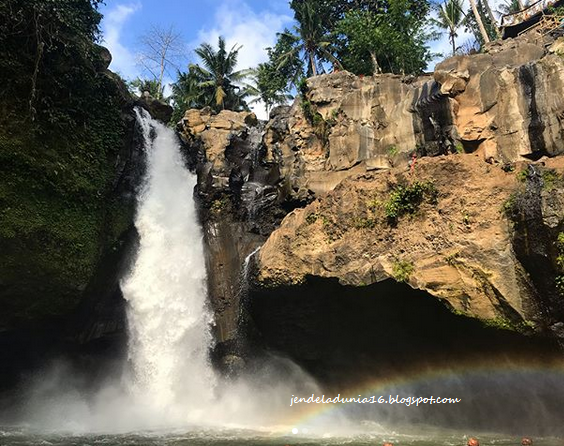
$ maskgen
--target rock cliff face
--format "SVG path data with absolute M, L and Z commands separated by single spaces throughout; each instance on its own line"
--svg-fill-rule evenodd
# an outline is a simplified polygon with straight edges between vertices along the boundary
M 498 165 L 489 165 L 476 156 L 467 154 L 420 160 L 411 174 L 401 167 L 384 173 L 367 173 L 345 180 L 333 191 L 306 207 L 290 214 L 262 248 L 258 257 L 259 269 L 257 280 L 264 286 L 296 285 L 304 282 L 308 276 L 336 278 L 344 285 L 365 286 L 390 278 L 408 283 L 412 288 L 424 290 L 444 303 L 455 313 L 468 315 L 502 327 L 526 329 L 554 324 L 562 317 L 562 308 L 551 314 L 555 319 L 547 318 L 546 309 L 532 278 L 513 247 L 513 240 L 519 227 L 507 215 L 525 186 L 516 177 L 524 173 L 506 172 Z M 564 208 L 559 204 L 550 206 L 546 203 L 563 192 L 561 181 L 563 162 L 558 160 L 547 160 L 544 169 L 559 177 L 558 186 L 541 184 L 540 199 L 545 203 L 539 211 L 540 224 L 534 233 L 555 243 L 557 235 L 554 231 L 564 219 Z M 552 255 L 545 251 L 544 260 L 552 275 L 548 282 L 554 290 L 557 272 Z
M 523 331 L 561 331 L 564 313 L 556 286 L 560 276 L 557 241 L 564 216 L 560 198 L 562 167 L 558 157 L 528 168 L 526 163 L 563 154 L 563 102 L 564 60 L 560 55 L 561 42 L 536 41 L 527 36 L 490 45 L 483 54 L 454 57 L 440 64 L 433 75 L 415 78 L 387 75 L 360 78 L 344 71 L 308 79 L 306 88 L 293 106 L 276 108 L 267 124 L 258 123 L 253 114 L 224 111 L 213 117 L 209 111 L 188 110 L 179 128 L 199 176 L 198 194 L 201 200 L 209 251 L 210 295 L 219 320 L 220 341 L 232 339 L 236 332 L 242 289 L 241 273 L 248 272 L 248 255 L 265 242 L 256 259 L 255 288 L 270 289 L 306 283 L 309 277 L 335 278 L 343 285 L 364 286 L 394 279 L 431 294 L 455 313 L 477 318 L 493 326 Z
M 490 45 L 485 53 L 472 56 L 460 56 L 448 59 L 436 67 L 435 78 L 440 85 L 440 92 L 448 96 L 453 104 L 455 127 L 466 151 L 480 150 L 485 157 L 503 161 L 514 161 L 524 158 L 537 159 L 544 155 L 554 156 L 564 153 L 564 146 L 562 138 L 564 129 L 563 121 L 564 100 L 560 93 L 564 87 L 564 63 L 561 50 L 563 41 L 545 42 L 536 33 Z

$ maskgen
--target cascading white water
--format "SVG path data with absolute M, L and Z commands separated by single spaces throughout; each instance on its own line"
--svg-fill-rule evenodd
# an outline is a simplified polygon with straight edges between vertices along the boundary
M 196 178 L 184 165 L 175 132 L 154 120 L 144 109 L 136 109 L 137 119 L 142 128 L 147 162 L 144 184 L 138 199 L 138 206 L 135 221 L 140 243 L 136 260 L 129 275 L 122 280 L 121 287 L 128 304 L 129 352 L 133 375 L 130 384 L 132 393 L 157 410 L 177 411 L 182 404 L 182 416 L 190 417 L 190 411 L 202 407 L 212 399 L 215 377 L 208 359 L 208 350 L 211 344 L 210 327 L 213 315 L 206 305 L 206 275 L 202 234 L 198 223 L 193 194 Z M 170 412 L 167 416 L 178 415 Z
M 120 380 L 113 376 L 97 391 L 85 398 L 80 386 L 64 368 L 54 367 L 48 375 L 42 374 L 29 399 L 29 417 L 37 424 L 50 429 L 69 429 L 76 431 L 128 432 L 143 429 L 159 429 L 209 426 L 214 428 L 276 426 L 290 413 L 288 403 L 290 395 L 319 393 L 316 383 L 290 360 L 270 355 L 244 371 L 236 378 L 225 379 L 215 373 L 209 361 L 209 353 L 212 342 L 211 326 L 213 322 L 212 312 L 207 305 L 206 274 L 202 231 L 199 225 L 193 195 L 197 177 L 186 169 L 181 155 L 179 142 L 174 132 L 152 118 L 145 110 L 137 109 L 136 114 L 142 133 L 146 155 L 146 171 L 142 187 L 138 195 L 135 223 L 139 236 L 139 247 L 131 270 L 121 281 L 122 292 L 127 302 L 129 368 Z M 245 259 L 244 270 L 248 271 L 250 260 L 258 249 Z

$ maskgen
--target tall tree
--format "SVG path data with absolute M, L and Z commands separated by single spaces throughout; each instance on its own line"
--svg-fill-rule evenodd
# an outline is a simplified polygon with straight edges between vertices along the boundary
M 434 21 L 436 25 L 443 29 L 449 30 L 449 39 L 452 46 L 452 55 L 455 56 L 457 48 L 456 44 L 457 30 L 462 25 L 464 18 L 463 9 L 463 0 L 447 0 L 438 6 L 438 18 Z
M 477 7 L 476 0 L 469 0 L 474 17 L 479 29 L 482 38 L 484 42 L 485 43 L 489 43 L 490 39 L 486 30 L 483 23 L 482 18 L 479 12 Z
M 475 15 L 471 8 L 468 11 L 464 20 L 464 24 L 467 31 L 471 32 L 474 36 L 480 47 L 483 47 L 486 43 L 497 38 L 496 30 L 487 13 L 484 4 L 482 0 L 475 0 L 476 8 L 478 12 L 478 16 L 481 20 L 483 27 L 488 38 L 487 42 L 485 39 Z
M 300 56 L 299 51 L 295 51 L 296 44 L 296 40 L 290 31 L 286 29 L 283 32 L 278 34 L 278 38 L 275 46 L 271 48 L 267 48 L 269 58 L 267 63 L 272 73 L 276 78 L 274 82 L 278 85 L 281 81 L 285 82 L 285 90 L 290 91 L 292 87 L 297 87 L 300 81 L 304 76 L 304 62 Z
M 251 104 L 262 102 L 264 105 L 267 117 L 271 110 L 275 105 L 284 104 L 292 98 L 287 89 L 287 81 L 281 76 L 274 65 L 267 63 L 261 63 L 256 69 L 252 70 L 250 77 L 251 82 L 244 85 L 249 96 L 254 98 L 248 102 Z
M 139 56 L 139 63 L 142 67 L 153 79 L 156 83 L 156 87 L 157 99 L 162 99 L 163 95 L 164 87 L 163 83 L 165 74 L 171 74 L 171 70 L 178 70 L 181 62 L 185 55 L 185 47 L 180 33 L 175 30 L 173 26 L 166 28 L 154 25 L 141 37 L 141 48 Z
M 171 122 L 175 123 L 181 120 L 186 110 L 194 108 L 200 109 L 213 103 L 213 97 L 209 89 L 207 90 L 201 88 L 200 83 L 200 79 L 192 68 L 185 72 L 178 72 L 176 82 L 172 84 L 172 93 L 171 98 L 173 106 L 173 113 L 171 117 Z
M 202 43 L 199 47 L 195 49 L 195 53 L 199 56 L 201 64 L 191 64 L 189 69 L 192 74 L 198 81 L 198 85 L 204 92 L 208 93 L 207 97 L 213 98 L 209 105 L 217 111 L 224 109 L 230 109 L 234 110 L 241 109 L 246 107 L 244 90 L 238 85 L 249 75 L 249 70 L 236 70 L 238 56 L 241 46 L 235 45 L 227 52 L 225 39 L 220 36 L 218 40 L 218 49 L 216 50 L 208 43 Z
M 298 24 L 294 29 L 294 34 L 287 30 L 282 34 L 284 38 L 293 43 L 291 49 L 280 58 L 280 66 L 283 67 L 287 64 L 289 60 L 295 60 L 297 54 L 303 53 L 304 58 L 307 62 L 307 74 L 314 76 L 318 74 L 320 70 L 323 70 L 322 61 L 330 61 L 334 66 L 341 67 L 341 64 L 333 54 L 332 46 L 330 37 L 325 31 L 323 16 L 317 10 L 318 0 L 303 0 L 291 3 L 295 13 L 295 18 Z
M 501 38 L 501 34 L 495 17 L 489 3 L 489 0 L 482 0 L 484 7 L 486 11 L 492 28 L 495 33 L 497 39 Z
M 271 108 L 275 105 L 284 103 L 291 98 L 290 93 L 293 87 L 297 87 L 301 78 L 303 78 L 304 72 L 303 62 L 296 52 L 293 53 L 295 57 L 287 57 L 284 64 L 280 64 L 281 58 L 289 53 L 292 54 L 292 50 L 294 45 L 294 40 L 288 38 L 288 31 L 278 35 L 278 40 L 275 46 L 271 48 L 267 48 L 268 56 L 268 61 L 261 64 L 251 72 L 251 83 L 246 85 L 248 95 L 256 97 L 249 103 L 254 103 L 262 101 L 265 106 L 267 116 L 270 112 Z
M 344 18 L 338 22 L 336 32 L 339 37 L 338 44 L 338 53 L 342 58 L 345 68 L 358 74 L 369 74 L 383 72 L 408 73 L 419 73 L 425 69 L 428 62 L 432 57 L 426 43 L 434 37 L 427 29 L 427 14 L 412 8 L 415 3 L 411 0 L 387 0 L 382 2 L 379 9 L 351 10 L 345 14 Z M 424 3 L 419 1 L 418 8 Z
M 91 42 L 97 42 L 100 36 L 99 24 L 102 16 L 97 9 L 102 0 L 83 0 L 49 1 L 42 0 L 8 1 L 0 1 L 0 70 L 3 79 L 0 91 L 0 98 L 20 109 L 24 105 L 31 121 L 41 120 L 41 113 L 49 113 L 51 119 L 58 119 L 63 116 L 52 112 L 59 108 L 68 111 L 80 112 L 88 114 L 88 106 L 81 102 L 86 95 L 86 87 L 95 83 L 92 78 L 96 76 L 94 68 L 99 62 L 99 52 Z M 1 113 L 0 120 L 8 115 Z M 69 65 L 69 60 L 75 61 Z

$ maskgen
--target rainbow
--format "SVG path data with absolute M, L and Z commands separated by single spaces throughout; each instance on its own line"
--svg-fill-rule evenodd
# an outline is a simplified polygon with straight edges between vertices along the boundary
M 474 377 L 491 377 L 512 375 L 535 374 L 555 375 L 564 380 L 564 357 L 539 362 L 538 358 L 532 359 L 523 357 L 518 359 L 499 359 L 495 361 L 480 360 L 479 362 L 474 359 L 465 361 L 451 367 L 422 366 L 390 376 L 383 376 L 365 380 L 360 384 L 338 392 L 325 392 L 325 398 L 332 398 L 340 394 L 342 398 L 366 397 L 388 395 L 387 391 L 404 387 L 413 387 L 453 378 L 470 379 Z M 288 426 L 307 426 L 315 424 L 323 417 L 343 408 L 344 404 L 337 403 L 321 404 L 306 404 L 302 403 L 289 408 L 289 414 L 283 425 Z M 311 395 L 295 395 L 306 398 Z M 456 397 L 456 395 L 440 395 L 448 397 Z M 290 404 L 290 394 L 287 400 Z

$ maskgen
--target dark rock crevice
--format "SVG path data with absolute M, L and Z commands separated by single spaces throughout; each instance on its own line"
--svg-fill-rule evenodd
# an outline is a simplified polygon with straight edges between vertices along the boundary
M 340 286 L 336 280 L 309 277 L 304 285 L 252 290 L 248 302 L 248 308 L 257 345 L 287 355 L 329 387 L 339 389 L 362 381 L 367 377 L 374 379 L 396 374 L 420 367 L 447 367 L 466 361 L 493 361 L 500 355 L 504 357 L 533 355 L 541 361 L 559 355 L 557 343 L 553 340 L 528 337 L 519 333 L 485 326 L 482 322 L 452 313 L 432 295 L 391 280 L 364 287 Z
M 547 225 L 546 216 L 547 207 L 544 202 L 548 193 L 556 195 L 561 185 L 556 185 L 553 190 L 547 191 L 544 177 L 547 171 L 540 165 L 529 165 L 527 169 L 524 190 L 516 194 L 511 212 L 511 216 L 514 226 L 513 247 L 520 262 L 525 268 L 534 284 L 537 291 L 537 299 L 544 314 L 542 318 L 547 328 L 564 320 L 564 302 L 556 287 L 556 278 L 558 274 L 557 259 L 558 255 L 557 244 L 558 235 L 563 229 L 562 222 L 553 226 Z

